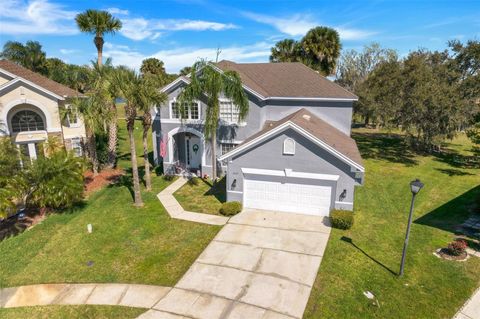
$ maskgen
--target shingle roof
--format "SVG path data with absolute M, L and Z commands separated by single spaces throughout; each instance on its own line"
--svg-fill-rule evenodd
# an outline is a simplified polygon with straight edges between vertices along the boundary
M 327 123 L 307 110 L 303 108 L 295 112 L 278 121 L 266 121 L 262 130 L 251 136 L 238 145 L 234 150 L 263 135 L 289 121 L 299 126 L 303 129 L 328 145 L 357 164 L 362 166 L 362 159 L 356 143 L 354 139 Z
M 22 78 L 35 84 L 43 88 L 60 96 L 65 97 L 71 97 L 79 95 L 79 93 L 72 89 L 66 86 L 41 75 L 8 60 L 0 60 L 0 68 L 18 77 Z
M 231 61 L 223 60 L 215 64 L 224 71 L 229 70 L 238 72 L 244 84 L 253 90 L 265 97 L 292 97 L 299 98 L 303 97 L 308 98 L 328 98 L 357 99 L 357 96 L 335 83 L 327 79 L 303 64 L 298 62 L 290 63 L 236 63 Z

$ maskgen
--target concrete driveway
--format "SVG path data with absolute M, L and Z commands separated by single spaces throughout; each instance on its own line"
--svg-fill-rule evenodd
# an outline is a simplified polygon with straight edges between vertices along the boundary
M 209 245 L 174 288 L 149 311 L 139 318 L 185 318 L 208 319 L 227 318 L 272 319 L 301 318 L 308 300 L 329 236 L 330 228 L 322 217 L 256 210 L 246 210 L 232 218 Z

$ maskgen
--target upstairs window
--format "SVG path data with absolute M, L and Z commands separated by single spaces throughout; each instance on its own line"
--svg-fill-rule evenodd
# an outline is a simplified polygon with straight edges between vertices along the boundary
M 196 120 L 200 119 L 200 107 L 198 102 L 194 102 L 192 103 L 188 106 L 184 105 L 183 110 L 181 110 L 179 103 L 175 101 L 171 101 L 171 118 L 174 119 L 185 119 Z M 183 111 L 182 115 L 181 111 Z
M 26 131 L 40 131 L 45 129 L 44 121 L 40 115 L 33 111 L 28 110 L 24 110 L 18 112 L 13 116 L 11 121 L 12 127 L 12 131 L 15 133 Z
M 234 143 L 221 143 L 221 155 L 225 154 L 232 150 L 233 149 L 238 145 Z
M 240 113 L 238 108 L 232 101 L 226 100 L 221 100 L 220 103 L 220 119 L 228 123 L 233 123 L 238 124 L 239 122 L 239 113 Z
M 291 138 L 286 138 L 283 143 L 283 154 L 290 155 L 294 155 L 295 153 L 295 141 Z

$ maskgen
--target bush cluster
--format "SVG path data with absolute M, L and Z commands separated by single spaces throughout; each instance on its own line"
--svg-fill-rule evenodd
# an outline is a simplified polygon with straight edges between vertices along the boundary
M 330 216 L 332 227 L 345 230 L 349 229 L 353 226 L 354 220 L 354 215 L 352 211 L 344 210 L 333 210 L 330 214 Z
M 466 241 L 461 239 L 457 239 L 448 244 L 447 249 L 449 253 L 450 254 L 454 256 L 459 256 L 465 253 L 467 246 L 468 246 Z
M 175 175 L 167 174 L 168 175 L 163 175 L 163 179 L 166 181 L 172 181 L 175 177 Z
M 233 202 L 227 202 L 223 203 L 219 211 L 222 215 L 227 216 L 232 216 L 238 213 L 242 210 L 242 205 L 240 202 L 236 201 L 231 201 Z

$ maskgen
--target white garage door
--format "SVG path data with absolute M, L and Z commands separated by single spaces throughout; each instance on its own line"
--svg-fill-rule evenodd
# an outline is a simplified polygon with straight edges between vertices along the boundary
M 328 216 L 331 202 L 331 187 L 323 186 L 306 185 L 290 183 L 283 183 L 250 180 L 246 179 L 244 186 L 244 207 L 297 213 L 324 216 Z

